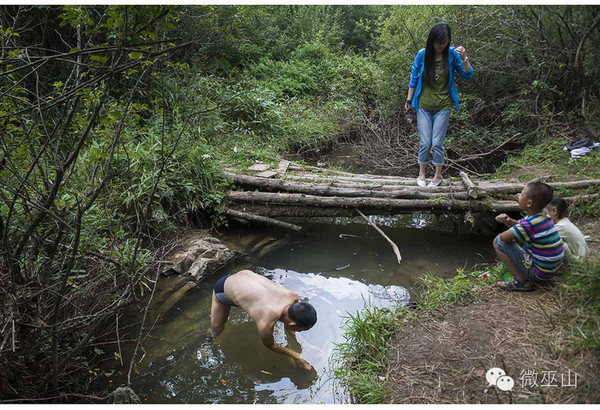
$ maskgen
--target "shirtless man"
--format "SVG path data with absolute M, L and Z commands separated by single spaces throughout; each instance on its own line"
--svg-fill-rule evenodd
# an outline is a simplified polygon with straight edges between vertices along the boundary
M 282 321 L 287 332 L 295 339 L 295 332 L 308 330 L 316 323 L 317 317 L 314 307 L 306 302 L 298 302 L 298 295 L 283 286 L 272 281 L 249 270 L 243 270 L 235 274 L 222 277 L 215 285 L 212 296 L 211 315 L 211 327 L 216 337 L 223 331 L 228 318 L 231 306 L 238 306 L 247 312 L 256 324 L 262 343 L 272 351 L 286 355 L 293 359 L 297 366 L 310 370 L 313 367 L 296 352 L 275 342 L 273 334 L 275 324 L 278 320 Z

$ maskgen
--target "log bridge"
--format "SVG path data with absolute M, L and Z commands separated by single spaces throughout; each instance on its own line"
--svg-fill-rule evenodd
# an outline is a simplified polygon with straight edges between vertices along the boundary
M 368 214 L 384 215 L 406 213 L 443 211 L 456 213 L 480 212 L 513 212 L 519 210 L 516 200 L 517 195 L 522 189 L 525 183 L 505 180 L 474 180 L 462 171 L 459 178 L 445 180 L 438 187 L 417 187 L 415 178 L 366 174 L 358 174 L 304 165 L 283 160 L 276 164 L 254 164 L 243 173 L 234 169 L 225 170 L 224 176 L 232 180 L 236 190 L 230 191 L 226 197 L 226 212 L 229 218 L 245 223 L 251 222 L 265 224 L 300 231 L 300 226 L 281 221 L 275 218 L 350 217 L 357 216 L 356 209 Z M 554 188 L 581 189 L 600 184 L 600 180 L 583 180 L 566 182 L 546 182 Z M 590 194 L 564 198 L 568 201 L 596 197 L 600 194 Z M 548 175 L 534 179 L 547 181 L 552 176 Z

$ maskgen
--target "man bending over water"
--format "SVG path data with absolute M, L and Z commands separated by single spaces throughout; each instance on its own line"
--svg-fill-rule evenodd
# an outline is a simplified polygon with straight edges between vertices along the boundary
M 228 318 L 231 306 L 238 306 L 247 312 L 256 324 L 260 338 L 263 344 L 272 351 L 286 355 L 293 359 L 297 366 L 310 370 L 313 367 L 296 352 L 275 342 L 273 334 L 275 324 L 278 320 L 284 323 L 285 330 L 295 339 L 295 332 L 311 329 L 317 320 L 317 315 L 313 306 L 306 302 L 298 302 L 298 295 L 279 284 L 273 282 L 268 279 L 249 270 L 243 270 L 235 274 L 222 277 L 215 285 L 212 296 L 211 315 L 211 327 L 216 337 L 223 331 Z

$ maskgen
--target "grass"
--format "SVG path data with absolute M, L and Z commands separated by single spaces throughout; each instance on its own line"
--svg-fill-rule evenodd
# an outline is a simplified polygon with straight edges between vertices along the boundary
M 515 174 L 519 174 L 519 179 L 524 182 L 532 179 L 541 175 L 551 174 L 558 180 L 568 181 L 574 176 L 584 176 L 589 179 L 596 178 L 600 178 L 600 150 L 594 150 L 586 156 L 576 159 L 571 158 L 569 152 L 562 149 L 568 144 L 568 140 L 561 137 L 527 146 L 521 151 L 519 155 L 509 157 L 500 167 L 495 174 L 495 178 L 511 177 Z
M 448 280 L 428 275 L 421 278 L 418 309 L 414 310 L 400 307 L 394 309 L 370 307 L 354 315 L 349 315 L 344 325 L 344 342 L 337 345 L 332 362 L 338 364 L 334 374 L 337 381 L 344 387 L 348 389 L 354 402 L 362 404 L 374 404 L 383 402 L 387 394 L 384 374 L 390 339 L 402 324 L 417 320 L 421 317 L 434 312 L 439 313 L 453 304 L 467 300 L 475 296 L 478 290 L 492 285 L 507 272 L 503 265 L 485 266 L 486 269 L 467 272 L 459 270 L 454 278 Z M 477 277 L 486 271 L 490 271 L 486 279 Z
M 573 348 L 578 349 L 590 349 L 598 351 L 600 347 L 600 263 L 597 259 L 570 265 L 565 273 L 565 282 L 561 289 L 561 293 L 564 298 L 565 314 L 566 319 L 565 326 L 573 341 Z
M 381 403 L 384 399 L 387 391 L 380 378 L 385 366 L 385 360 L 387 353 L 387 341 L 397 328 L 398 319 L 404 315 L 407 309 L 397 309 L 393 310 L 385 308 L 370 307 L 354 315 L 350 315 L 344 325 L 345 333 L 345 342 L 337 345 L 334 360 L 341 357 L 343 364 L 335 370 L 335 377 L 345 387 L 349 390 L 354 402 L 364 404 Z

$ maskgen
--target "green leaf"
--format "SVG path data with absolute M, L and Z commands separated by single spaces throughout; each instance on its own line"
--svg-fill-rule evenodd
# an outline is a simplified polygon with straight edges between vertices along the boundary
M 128 57 L 133 60 L 136 60 L 142 58 L 143 54 L 140 52 L 132 52 L 128 54 Z
M 91 55 L 90 59 L 93 61 L 97 62 L 101 64 L 105 64 L 108 58 L 109 57 L 97 55 Z

